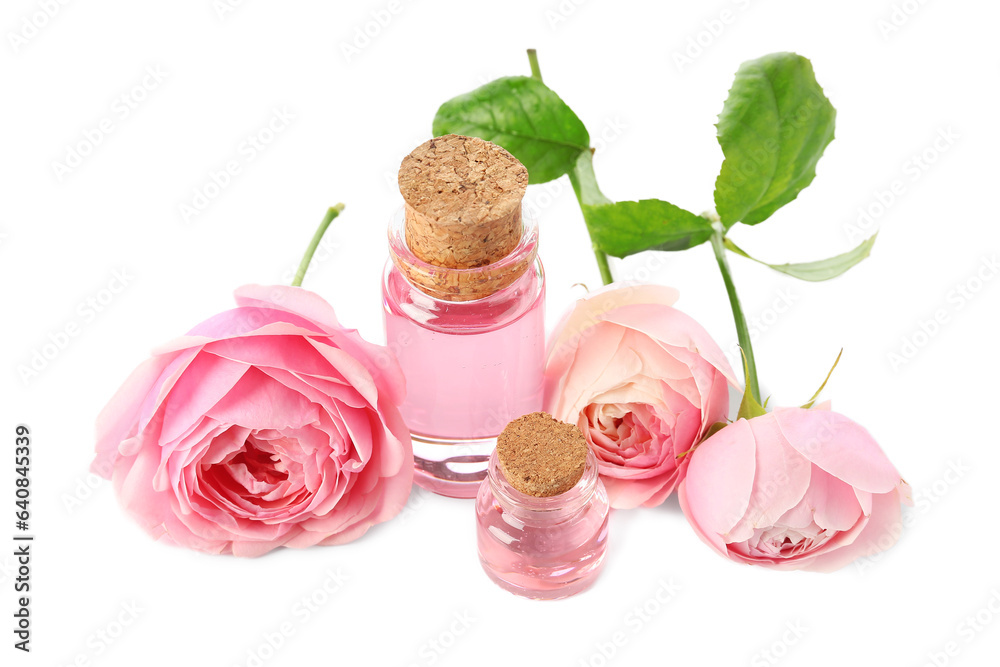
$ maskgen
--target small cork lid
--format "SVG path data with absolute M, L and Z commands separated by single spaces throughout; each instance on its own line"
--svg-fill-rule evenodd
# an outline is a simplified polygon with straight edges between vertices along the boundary
M 536 412 L 521 417 L 509 423 L 497 439 L 497 454 L 500 467 L 508 482 L 521 493 L 537 497 L 546 497 L 558 495 L 571 489 L 581 478 L 585 469 L 588 445 L 584 436 L 577 426 L 557 421 L 545 412 Z
M 482 298 L 510 284 L 526 270 L 526 265 L 507 267 L 494 273 L 487 270 L 462 273 L 462 270 L 486 267 L 508 256 L 520 243 L 522 232 L 521 208 L 528 181 L 528 171 L 514 156 L 500 146 L 478 138 L 451 134 L 432 139 L 420 145 L 402 160 L 398 176 L 400 191 L 404 199 L 406 245 L 414 256 L 431 267 L 414 267 L 406 271 L 410 280 L 433 295 L 445 294 L 455 301 Z M 433 267 L 460 270 L 455 272 L 435 271 Z

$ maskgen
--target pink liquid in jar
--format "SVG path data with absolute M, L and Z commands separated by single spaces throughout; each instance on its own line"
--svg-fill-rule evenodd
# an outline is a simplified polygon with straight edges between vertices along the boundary
M 507 482 L 494 454 L 491 459 L 487 479 L 482 482 L 476 501 L 478 553 L 483 569 L 495 583 L 514 594 L 534 599 L 560 599 L 583 591 L 593 583 L 602 568 L 607 548 L 609 505 L 606 491 L 598 475 L 596 458 L 590 451 L 583 476 L 573 488 L 556 496 L 539 498 L 522 494 Z

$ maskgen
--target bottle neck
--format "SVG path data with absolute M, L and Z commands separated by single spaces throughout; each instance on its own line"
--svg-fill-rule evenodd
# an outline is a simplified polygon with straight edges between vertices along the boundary
M 412 252 L 407 243 L 404 211 L 400 209 L 394 216 L 388 228 L 388 237 L 390 256 L 397 269 L 416 288 L 436 299 L 455 302 L 478 300 L 492 295 L 516 282 L 524 273 L 532 268 L 537 257 L 538 245 L 538 230 L 536 221 L 522 210 L 520 240 L 510 253 L 495 262 L 478 267 L 464 269 L 439 266 L 423 261 Z

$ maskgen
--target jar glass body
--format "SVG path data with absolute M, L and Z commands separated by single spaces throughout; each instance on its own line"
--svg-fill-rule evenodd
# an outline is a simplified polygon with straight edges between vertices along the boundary
M 488 576 L 501 587 L 520 596 L 536 599 L 559 599 L 573 595 L 589 587 L 597 577 L 603 565 L 607 547 L 609 504 L 605 488 L 599 477 L 596 457 L 589 451 L 584 474 L 573 488 L 556 496 L 539 498 L 523 494 L 509 484 L 503 474 L 494 451 L 489 464 L 487 477 L 480 486 L 476 504 L 478 552 L 481 563 Z
M 514 263 L 529 260 L 529 268 L 507 286 L 483 298 L 466 301 L 452 301 L 429 294 L 408 280 L 400 263 L 421 263 L 406 247 L 402 211 L 395 216 L 389 230 L 390 254 L 382 280 L 386 345 L 396 355 L 407 381 L 406 398 L 400 410 L 414 440 L 415 482 L 432 491 L 453 497 L 474 498 L 485 473 L 497 436 L 510 420 L 541 409 L 545 347 L 544 334 L 544 272 L 537 254 L 537 225 L 525 218 L 521 242 L 502 262 Z M 478 271 L 424 266 L 427 270 L 441 274 Z

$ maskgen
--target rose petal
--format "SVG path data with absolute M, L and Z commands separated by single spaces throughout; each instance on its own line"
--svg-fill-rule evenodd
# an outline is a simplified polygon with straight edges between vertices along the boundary
M 225 396 L 205 412 L 206 416 L 224 423 L 238 424 L 252 428 L 268 428 L 281 429 L 287 427 L 298 427 L 316 420 L 318 415 L 316 405 L 310 402 L 301 395 L 272 380 L 265 374 L 255 368 L 251 367 Z
M 707 361 L 725 376 L 735 388 L 741 387 L 725 355 L 705 329 L 692 318 L 681 311 L 673 308 L 661 308 L 653 309 L 633 305 L 623 307 L 611 313 L 604 315 L 602 319 L 639 331 L 664 344 L 688 351 Z
M 679 293 L 675 289 L 660 285 L 617 282 L 613 285 L 592 292 L 577 301 L 574 305 L 563 317 L 555 329 L 557 333 L 550 341 L 547 366 L 555 361 L 552 356 L 556 353 L 562 354 L 559 349 L 568 346 L 573 349 L 579 346 L 580 340 L 587 337 L 589 328 L 604 318 L 604 314 L 617 308 L 634 304 L 655 304 L 659 306 L 670 306 L 678 300 Z M 554 367 L 553 371 L 561 376 L 563 369 Z
M 862 427 L 844 416 L 834 412 L 806 410 L 801 408 L 776 408 L 772 415 L 790 445 L 815 464 L 835 477 L 856 488 L 873 493 L 886 493 L 895 488 L 900 481 L 900 475 L 868 432 Z
M 894 545 L 902 532 L 900 498 L 895 490 L 889 493 L 873 495 L 871 514 L 862 531 L 850 544 L 836 550 L 832 550 L 813 559 L 804 569 L 821 572 L 831 572 L 841 568 L 859 558 L 883 551 Z
M 783 514 L 800 502 L 810 486 L 811 464 L 788 445 L 777 426 L 768 414 L 749 421 L 755 444 L 755 467 L 753 489 L 748 507 L 740 526 L 735 527 L 729 541 L 740 541 L 746 539 L 756 527 L 774 526 Z M 743 531 L 737 531 L 741 526 Z M 738 532 L 744 533 L 739 537 Z
M 621 359 L 616 359 L 618 348 L 625 333 L 621 328 L 613 325 L 603 325 L 597 324 L 588 331 L 588 347 L 584 354 L 577 350 L 570 372 L 563 376 L 553 375 L 546 369 L 545 388 L 545 400 L 546 410 L 558 420 L 575 421 L 576 414 L 588 403 L 590 392 L 601 389 L 595 386 L 596 378 L 600 377 L 614 359 L 619 367 L 626 362 Z M 631 359 L 636 368 L 642 364 L 636 359 Z
M 753 487 L 756 464 L 753 432 L 747 420 L 741 419 L 719 431 L 703 443 L 692 453 L 684 484 L 688 509 L 684 512 L 692 522 L 706 534 L 726 535 L 743 517 L 749 508 Z
M 333 309 L 327 301 L 313 292 L 302 288 L 279 285 L 266 286 L 252 284 L 239 287 L 234 293 L 234 298 L 238 306 L 247 306 L 267 308 L 275 308 L 295 314 L 321 325 L 327 331 L 333 331 L 341 328 Z
M 179 437 L 220 401 L 224 399 L 249 370 L 250 366 L 205 353 L 197 355 L 177 378 L 169 394 L 164 400 L 161 407 L 164 415 L 163 430 L 160 436 L 161 441 L 170 441 Z

